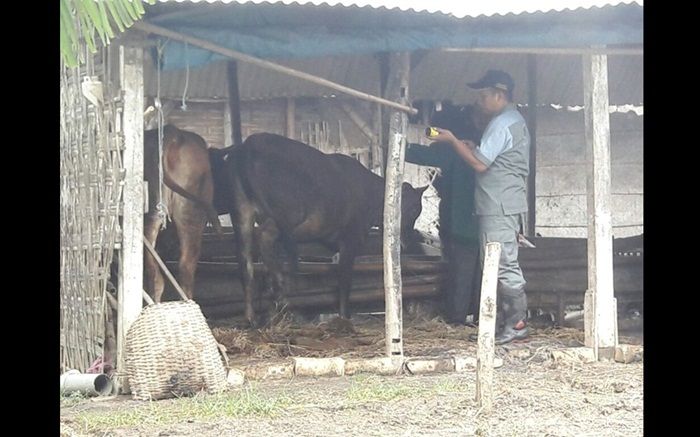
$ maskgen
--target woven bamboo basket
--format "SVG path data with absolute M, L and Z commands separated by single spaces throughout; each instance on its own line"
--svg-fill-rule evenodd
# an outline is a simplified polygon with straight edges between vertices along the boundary
M 214 393 L 226 390 L 226 371 L 215 340 L 198 305 L 192 300 L 188 301 L 167 302 L 149 306 L 144 309 L 128 331 L 126 338 L 126 372 L 134 399 L 152 400 L 192 395 L 200 391 Z

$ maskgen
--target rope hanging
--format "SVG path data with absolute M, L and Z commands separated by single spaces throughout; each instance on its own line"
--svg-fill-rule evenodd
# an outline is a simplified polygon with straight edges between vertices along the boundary
M 185 84 L 183 92 L 181 108 L 184 111 L 188 110 L 187 109 L 186 98 L 188 88 L 189 80 L 189 74 L 190 72 L 189 65 L 188 44 L 189 43 L 185 42 L 185 53 L 186 67 L 186 71 Z
M 166 229 L 168 220 L 171 220 L 169 214 L 167 206 L 163 201 L 163 182 L 164 178 L 163 173 L 163 134 L 164 116 L 160 97 L 161 83 L 161 60 L 164 44 L 159 40 L 157 48 L 157 95 L 154 104 L 157 111 L 158 135 L 158 162 L 159 176 L 158 187 L 159 193 L 158 202 L 156 206 L 157 213 L 161 223 L 161 229 Z

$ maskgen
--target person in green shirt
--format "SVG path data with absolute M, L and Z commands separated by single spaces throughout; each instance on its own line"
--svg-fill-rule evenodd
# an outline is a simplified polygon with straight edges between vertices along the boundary
M 466 162 L 460 158 L 448 143 L 435 142 L 428 146 L 411 143 L 407 145 L 405 157 L 406 162 L 440 168 L 441 174 L 433 183 L 441 199 L 439 209 L 439 232 L 443 255 L 448 265 L 447 272 L 442 285 L 442 315 L 448 323 L 464 325 L 468 315 L 472 315 L 475 322 L 478 318 L 481 275 L 481 267 L 479 259 L 479 239 L 477 218 L 474 214 L 475 172 Z M 460 108 L 446 103 L 441 111 L 434 113 L 430 125 L 449 129 L 460 138 L 478 141 L 482 132 L 477 126 L 485 123 L 479 119 L 480 114 L 472 105 Z

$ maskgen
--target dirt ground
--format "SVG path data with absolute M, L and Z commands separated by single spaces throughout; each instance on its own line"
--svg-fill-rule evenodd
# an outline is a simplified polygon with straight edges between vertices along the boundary
M 339 377 L 298 377 L 290 379 L 249 381 L 222 396 L 255 399 L 258 405 L 275 405 L 270 410 L 252 409 L 230 415 L 188 417 L 187 411 L 153 425 L 143 411 L 155 406 L 177 408 L 183 399 L 157 401 L 152 403 L 131 400 L 128 396 L 61 404 L 61 436 L 264 436 L 272 434 L 282 436 L 431 436 L 452 435 L 533 436 L 643 436 L 643 362 L 641 358 L 627 364 L 605 361 L 590 363 L 554 361 L 551 351 L 583 344 L 583 331 L 571 328 L 556 329 L 533 323 L 530 341 L 497 347 L 496 355 L 504 360 L 503 366 L 495 370 L 494 409 L 490 416 L 480 411 L 475 400 L 475 372 L 385 376 L 363 374 Z M 283 320 L 266 329 L 247 331 L 218 326 L 214 328 L 215 337 L 228 348 L 231 366 L 243 367 L 263 363 L 281 363 L 293 356 L 340 356 L 347 358 L 383 356 L 383 317 L 365 316 L 345 325 L 334 319 L 318 324 L 299 325 Z M 452 327 L 436 319 L 406 318 L 404 326 L 405 356 L 476 355 L 476 345 L 468 340 L 468 335 L 477 330 L 467 327 Z M 101 425 L 91 419 L 100 415 L 126 417 L 138 414 L 145 419 L 127 421 L 129 426 Z M 627 336 L 621 331 L 619 343 L 642 344 L 640 332 Z

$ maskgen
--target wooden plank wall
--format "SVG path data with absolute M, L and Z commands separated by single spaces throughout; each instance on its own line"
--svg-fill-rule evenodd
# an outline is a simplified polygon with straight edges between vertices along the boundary
M 188 130 L 196 133 L 203 137 L 211 147 L 220 148 L 229 143 L 224 139 L 224 108 L 227 102 L 187 102 L 187 111 L 182 111 L 180 102 L 176 102 L 174 109 L 168 114 L 166 122 L 171 123 L 181 129 Z
M 584 131 L 583 111 L 572 112 L 541 108 L 538 112 L 536 201 L 537 207 L 536 232 L 546 237 L 587 237 L 586 186 L 586 157 Z M 614 238 L 643 234 L 643 117 L 629 111 L 628 113 L 611 113 L 612 208 L 613 232 Z

